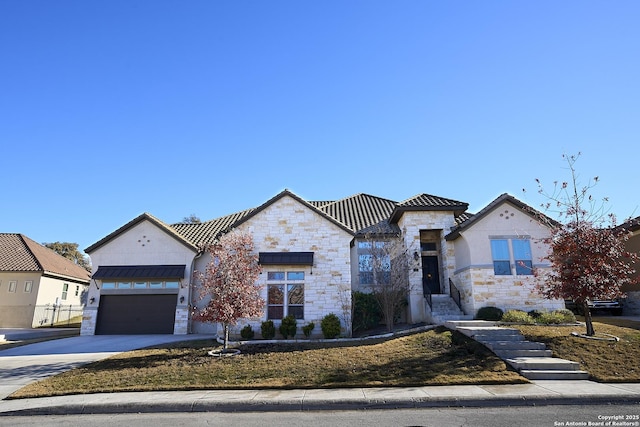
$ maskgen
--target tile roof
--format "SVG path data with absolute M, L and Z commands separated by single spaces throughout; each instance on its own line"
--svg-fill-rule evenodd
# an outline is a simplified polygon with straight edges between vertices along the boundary
M 80 266 L 58 254 L 54 251 L 40 244 L 21 234 L 13 233 L 0 233 L 0 271 L 25 272 L 39 272 L 78 279 L 79 280 L 88 282 L 90 273 Z
M 358 232 L 376 225 L 386 228 L 390 227 L 386 221 L 396 205 L 396 203 L 390 200 L 361 193 L 336 201 L 322 205 L 319 209 L 346 226 L 354 233 Z
M 393 223 L 397 222 L 404 212 L 411 211 L 452 211 L 457 215 L 464 213 L 468 207 L 467 203 L 428 194 L 423 193 L 398 203 L 390 217 L 390 221 Z

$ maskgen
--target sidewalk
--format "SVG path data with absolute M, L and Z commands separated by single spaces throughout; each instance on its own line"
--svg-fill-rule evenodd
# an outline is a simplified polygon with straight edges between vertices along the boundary
M 0 416 L 113 413 L 204 412 L 298 411 L 454 407 L 528 406 L 607 403 L 640 403 L 640 384 L 606 384 L 584 381 L 543 380 L 529 384 L 507 385 L 491 385 L 433 386 L 405 388 L 375 388 L 287 390 L 213 390 L 94 394 L 0 401 Z

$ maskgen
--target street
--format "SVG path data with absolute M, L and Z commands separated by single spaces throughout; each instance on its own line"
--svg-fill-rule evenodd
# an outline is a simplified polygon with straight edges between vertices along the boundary
M 487 427 L 542 426 L 640 426 L 640 405 L 563 405 L 555 406 L 484 408 L 438 408 L 383 410 L 292 412 L 214 413 L 156 413 L 42 416 L 9 417 L 0 417 L 0 426 L 83 426 L 110 427 L 124 425 L 131 427 L 141 427 L 151 425 L 158 427 L 168 426 L 172 427 L 187 426 L 191 427 L 219 425 L 256 427 L 268 425 L 318 427 L 323 426 L 347 426 L 352 427 L 367 426 L 436 426 L 440 427 L 459 426 Z

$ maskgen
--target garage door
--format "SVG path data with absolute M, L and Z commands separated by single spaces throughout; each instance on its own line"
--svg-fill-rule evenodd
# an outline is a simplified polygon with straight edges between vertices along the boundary
M 177 295 L 173 294 L 151 295 L 101 295 L 96 330 L 96 334 L 173 334 Z

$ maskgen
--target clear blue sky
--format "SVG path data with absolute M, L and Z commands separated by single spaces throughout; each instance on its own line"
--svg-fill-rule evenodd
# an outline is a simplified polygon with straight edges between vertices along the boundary
M 561 154 L 583 152 L 577 166 L 583 180 L 599 175 L 596 197 L 609 196 L 611 210 L 621 218 L 640 215 L 638 165 L 640 141 L 640 1 L 272 1 L 0 0 L 0 148 L 1 184 L 0 232 L 20 232 L 39 242 L 72 241 L 84 248 L 146 211 L 171 224 L 194 212 L 204 221 L 261 204 L 287 187 L 307 200 L 336 199 L 363 192 L 399 201 L 424 192 L 468 202 L 474 212 L 505 191 L 537 207 L 539 203 L 534 178 L 547 183 L 568 178 Z

